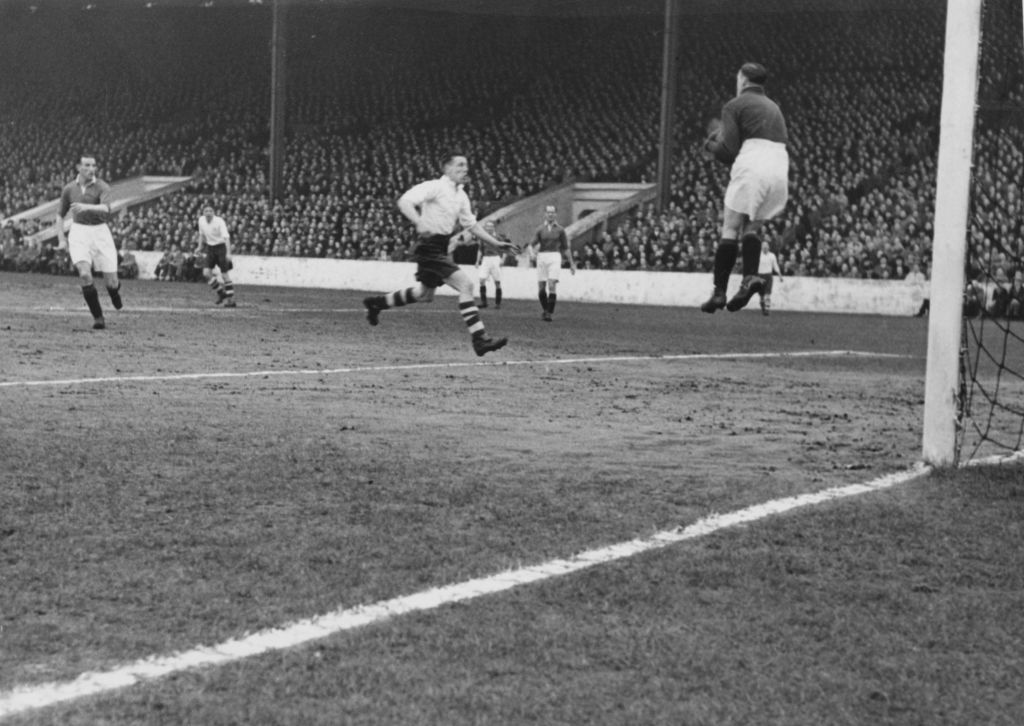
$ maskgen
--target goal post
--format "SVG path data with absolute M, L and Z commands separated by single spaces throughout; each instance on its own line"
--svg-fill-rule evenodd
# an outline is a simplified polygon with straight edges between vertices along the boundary
M 964 289 L 973 143 L 978 85 L 979 49 L 981 38 L 982 0 L 948 0 L 946 21 L 935 208 L 922 448 L 923 462 L 936 466 L 951 466 L 957 462 L 957 430 L 962 320 L 962 293 Z

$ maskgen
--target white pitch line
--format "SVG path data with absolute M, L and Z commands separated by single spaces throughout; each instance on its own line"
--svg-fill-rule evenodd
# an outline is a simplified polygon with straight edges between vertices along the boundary
M 171 306 L 136 306 L 111 313 L 113 319 L 120 317 L 130 317 L 136 313 L 169 313 L 217 315 L 219 310 L 224 310 L 224 316 L 236 316 L 243 312 L 294 314 L 299 313 L 336 313 L 365 315 L 366 311 L 364 307 L 354 308 L 349 307 L 343 308 L 288 308 L 266 307 L 258 303 L 239 303 L 235 309 L 217 308 L 213 305 L 206 307 Z M 46 307 L 4 309 L 6 313 L 62 316 L 71 315 L 81 316 L 89 314 L 85 307 L 46 306 Z M 450 314 L 450 311 L 427 309 L 420 314 Z
M 480 362 L 462 362 L 407 364 L 378 366 L 356 366 L 328 369 L 301 369 L 234 372 L 211 372 L 153 375 L 118 376 L 48 380 L 0 381 L 0 388 L 52 386 L 66 386 L 99 383 L 122 383 L 235 378 L 250 378 L 292 376 L 332 375 L 365 372 L 390 372 L 410 370 L 542 365 L 566 365 L 582 363 L 598 363 L 650 361 L 756 359 L 824 357 L 843 357 L 908 358 L 912 356 L 861 351 L 804 351 L 765 353 L 677 354 L 650 356 L 602 356 L 571 358 Z
M 800 508 L 887 489 L 931 473 L 931 467 L 919 465 L 912 469 L 888 475 L 866 483 L 841 486 L 813 493 L 779 499 L 724 514 L 714 514 L 688 526 L 660 532 L 651 536 L 583 552 L 574 556 L 365 605 L 335 611 L 210 646 L 201 646 L 185 652 L 147 658 L 110 670 L 85 673 L 73 680 L 18 687 L 0 694 L 0 718 L 104 693 L 155 680 L 182 671 L 228 664 L 241 659 L 287 649 L 410 613 L 431 610 L 450 604 L 469 600 L 628 558 Z

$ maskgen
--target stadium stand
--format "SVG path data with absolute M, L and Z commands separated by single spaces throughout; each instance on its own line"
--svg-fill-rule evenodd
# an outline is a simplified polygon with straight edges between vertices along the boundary
M 0 178 L 0 218 L 54 199 L 82 149 L 92 150 L 110 181 L 148 173 L 194 177 L 183 191 L 134 208 L 117 221 L 115 235 L 140 250 L 192 249 L 200 206 L 211 202 L 231 224 L 237 254 L 384 260 L 404 260 L 413 232 L 395 210 L 394 199 L 410 184 L 435 173 L 435 159 L 447 148 L 460 148 L 472 159 L 472 195 L 481 215 L 513 200 L 569 180 L 640 182 L 656 177 L 661 18 L 452 16 L 444 13 L 296 7 L 291 14 L 288 132 L 283 198 L 268 198 L 266 120 L 269 92 L 267 8 L 120 10 L 115 24 L 106 13 L 43 12 L 15 17 L 0 30 L 0 63 L 12 71 L 0 79 L 0 159 L 9 173 Z M 698 151 L 706 120 L 731 94 L 732 69 L 744 58 L 762 58 L 774 73 L 768 89 L 787 113 L 793 144 L 791 208 L 769 231 L 786 274 L 901 279 L 914 264 L 929 269 L 940 92 L 943 15 L 941 3 L 911 9 L 692 16 L 685 22 L 671 202 L 664 212 L 643 204 L 600 240 L 581 243 L 575 253 L 584 269 L 710 270 L 726 172 Z M 977 200 L 980 221 L 970 233 L 978 257 L 999 265 L 997 240 L 1020 239 L 1021 119 L 999 110 L 1024 98 L 1020 71 L 992 64 L 983 70 L 978 164 L 984 188 Z M 65 74 L 85 36 L 100 82 L 83 87 Z M 995 43 L 1011 47 L 1015 25 L 1008 20 Z M 55 48 L 55 34 L 69 39 Z

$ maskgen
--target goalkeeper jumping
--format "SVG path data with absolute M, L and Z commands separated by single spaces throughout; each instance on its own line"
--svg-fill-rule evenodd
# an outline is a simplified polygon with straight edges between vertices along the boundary
M 724 197 L 724 214 L 720 241 L 716 249 L 714 264 L 714 290 L 712 296 L 700 306 L 703 312 L 712 313 L 724 307 L 732 312 L 744 308 L 753 295 L 761 291 L 763 283 L 758 274 L 762 240 L 756 235 L 762 224 L 783 211 L 788 199 L 788 134 L 784 117 L 777 104 L 765 96 L 766 69 L 759 63 L 744 63 L 736 75 L 737 95 L 723 106 L 721 119 L 712 122 L 703 148 L 724 164 L 731 165 L 730 180 Z M 742 243 L 742 281 L 739 291 L 726 303 L 726 291 L 729 277 L 740 251 Z

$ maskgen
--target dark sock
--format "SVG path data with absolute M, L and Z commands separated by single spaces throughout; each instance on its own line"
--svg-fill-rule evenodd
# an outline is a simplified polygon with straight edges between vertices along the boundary
M 757 235 L 752 233 L 748 233 L 743 236 L 741 241 L 742 247 L 742 273 L 744 277 L 758 274 L 761 250 L 761 241 Z
M 548 312 L 552 314 L 554 312 L 557 299 L 557 295 L 554 293 L 549 293 L 548 298 Z
M 487 304 L 487 290 L 486 285 L 482 284 L 480 286 L 480 298 L 481 304 Z
M 98 294 L 94 284 L 90 284 L 82 287 L 82 292 L 89 309 L 95 320 L 96 319 L 103 317 L 103 313 Z
M 548 309 L 549 301 L 548 303 L 549 298 L 548 294 L 546 290 L 539 292 L 538 297 L 541 304 L 542 308 L 545 312 L 549 312 L 549 307 Z
M 114 308 L 118 310 L 122 309 L 123 303 L 120 294 L 120 281 L 117 287 L 113 288 L 107 288 L 111 300 Z
M 502 289 L 500 284 L 496 282 L 495 287 L 495 304 L 500 306 L 502 299 Z
M 738 254 L 738 245 L 736 240 L 723 238 L 719 243 L 716 249 L 713 274 L 715 290 L 724 292 L 727 288 L 729 277 L 735 264 Z

